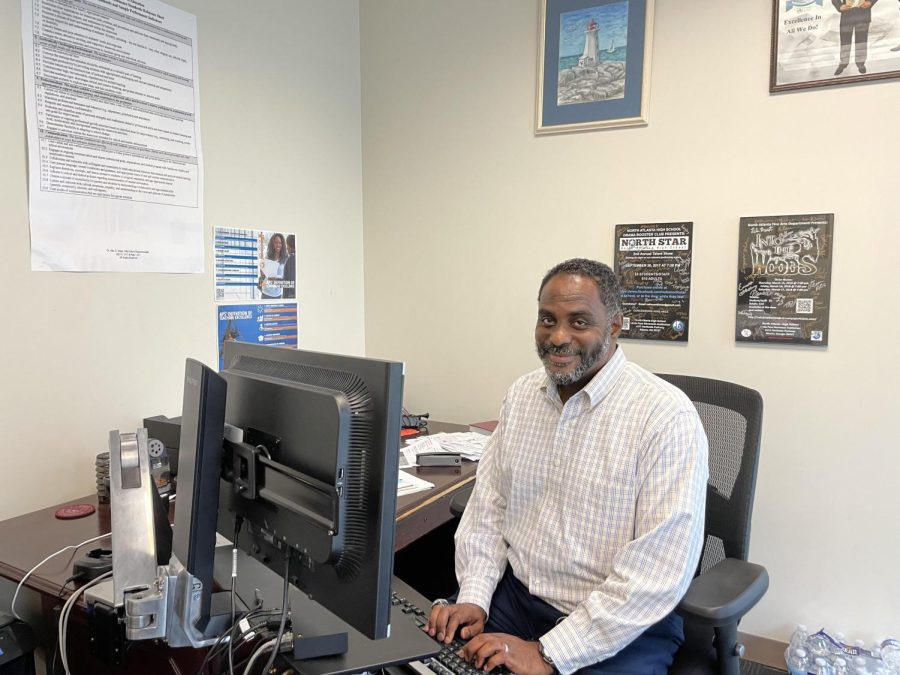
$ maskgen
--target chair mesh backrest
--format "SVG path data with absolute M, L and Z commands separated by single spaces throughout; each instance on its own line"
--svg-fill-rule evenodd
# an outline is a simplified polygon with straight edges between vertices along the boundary
M 696 407 L 709 441 L 709 474 L 705 528 L 705 542 L 698 572 L 704 571 L 726 557 L 747 559 L 754 492 L 758 465 L 762 416 L 762 399 L 757 391 L 733 383 L 704 378 L 678 375 L 660 374 L 659 376 L 683 390 Z

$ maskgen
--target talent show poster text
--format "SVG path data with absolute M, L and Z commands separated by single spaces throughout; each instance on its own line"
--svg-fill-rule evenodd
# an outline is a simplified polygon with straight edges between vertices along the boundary
M 735 340 L 739 342 L 755 342 L 823 346 L 828 344 L 834 214 L 799 215 L 740 218 Z
M 679 223 L 621 224 L 616 226 L 616 243 L 615 270 L 620 281 L 623 310 L 623 325 L 620 337 L 637 339 L 686 342 L 688 340 L 692 251 L 692 222 Z

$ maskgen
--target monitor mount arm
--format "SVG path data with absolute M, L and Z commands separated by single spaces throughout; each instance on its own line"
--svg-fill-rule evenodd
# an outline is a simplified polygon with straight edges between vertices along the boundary
M 187 571 L 183 563 L 173 553 L 167 565 L 157 565 L 156 536 L 153 525 L 153 489 L 149 472 L 148 430 L 142 428 L 131 434 L 111 431 L 109 435 L 110 467 L 110 506 L 112 533 L 113 577 L 87 590 L 86 601 L 94 610 L 94 620 L 111 623 L 99 635 L 123 634 L 126 641 L 163 639 L 172 647 L 208 647 L 214 645 L 231 624 L 228 612 L 214 613 L 205 623 L 201 614 L 202 581 Z M 274 502 L 306 517 L 311 524 L 334 533 L 338 527 L 337 495 L 334 488 L 262 456 L 258 447 L 225 441 L 226 456 L 231 455 L 233 490 L 246 499 Z M 294 635 L 294 659 L 311 658 L 342 653 L 347 650 L 347 633 Z M 291 489 L 318 495 L 321 508 L 312 512 L 279 490 L 265 487 L 266 474 L 278 474 L 289 481 Z M 97 645 L 115 660 L 116 649 Z
M 280 463 L 261 450 L 261 446 L 248 443 L 225 440 L 222 467 L 222 478 L 231 485 L 233 492 L 249 502 L 256 501 L 284 509 L 301 518 L 309 527 L 333 537 L 340 533 L 341 527 L 339 505 L 342 487 L 340 482 L 337 487 Z M 293 551 L 303 565 L 310 565 L 328 563 L 333 556 L 331 549 L 312 545 L 304 551 Z
M 230 622 L 229 614 L 213 616 L 204 626 L 200 626 L 200 601 L 203 583 L 188 572 L 174 554 L 167 565 L 157 565 L 156 537 L 153 525 L 153 490 L 149 468 L 148 436 L 145 428 L 131 434 L 111 431 L 109 435 L 110 467 L 110 504 L 112 539 L 113 577 L 87 590 L 86 602 L 97 610 L 94 614 L 123 626 L 126 640 L 164 639 L 171 647 L 206 647 L 214 644 Z
M 259 445 L 225 439 L 222 466 L 222 478 L 231 485 L 235 494 L 246 500 L 267 503 L 289 511 L 305 520 L 309 526 L 334 536 L 340 528 L 338 501 L 340 497 L 338 489 L 303 473 L 290 468 L 272 459 L 271 454 Z M 322 633 L 320 627 L 310 626 L 309 632 L 304 631 L 304 617 L 292 616 L 293 636 L 293 659 L 317 658 L 345 653 L 348 648 L 348 634 L 342 631 Z M 273 536 L 272 543 L 286 559 L 295 556 L 301 566 L 311 566 L 329 561 L 331 551 L 320 548 L 312 547 L 304 551 L 283 549 Z M 258 549 L 253 555 L 265 557 L 265 553 Z M 263 541 L 269 538 L 268 533 L 260 533 Z M 272 445 L 277 449 L 278 439 L 272 438 Z M 289 577 L 289 568 L 285 574 Z

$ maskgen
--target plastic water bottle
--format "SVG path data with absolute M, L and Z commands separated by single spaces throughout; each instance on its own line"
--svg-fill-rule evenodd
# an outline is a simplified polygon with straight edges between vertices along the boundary
M 828 643 L 828 647 L 832 658 L 843 655 L 844 653 L 843 648 L 845 645 L 845 634 L 838 632 L 834 634 L 834 640 Z
M 814 662 L 814 672 L 818 675 L 833 675 L 833 670 L 830 664 L 822 657 L 817 657 Z
M 804 624 L 798 624 L 790 637 L 789 645 L 791 653 L 798 648 L 805 648 L 809 633 L 807 626 Z
M 900 641 L 893 637 L 889 637 L 883 641 L 880 646 L 882 660 L 890 673 L 895 673 L 900 675 Z
M 833 644 L 831 639 L 827 635 L 823 629 L 809 636 L 807 643 L 808 651 L 815 657 L 819 656 L 828 657 L 832 652 L 832 648 Z
M 862 656 L 858 656 L 853 659 L 854 669 L 853 671 L 854 675 L 872 675 L 872 671 L 867 667 L 866 659 Z
M 810 663 L 806 650 L 801 647 L 797 647 L 791 654 L 788 660 L 787 664 L 790 675 L 807 675 Z

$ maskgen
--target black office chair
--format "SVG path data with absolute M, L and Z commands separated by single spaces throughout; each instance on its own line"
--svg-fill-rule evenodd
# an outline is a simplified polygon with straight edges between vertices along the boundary
M 670 673 L 680 675 L 707 673 L 738 675 L 744 648 L 737 640 L 737 622 L 761 599 L 768 587 L 768 574 L 764 567 L 747 561 L 752 511 L 758 465 L 762 417 L 762 399 L 757 391 L 729 382 L 690 376 L 659 374 L 686 393 L 697 409 L 709 441 L 709 473 L 705 527 L 705 540 L 697 575 L 676 610 L 685 620 L 685 643 L 677 654 Z
M 658 375 L 684 391 L 695 404 L 709 440 L 709 474 L 704 545 L 697 574 L 676 610 L 685 620 L 685 643 L 679 651 L 669 672 L 673 675 L 693 675 L 703 673 L 738 675 L 744 647 L 737 642 L 737 623 L 759 600 L 768 589 L 768 574 L 764 567 L 747 562 L 752 509 L 759 455 L 763 400 L 757 391 L 733 383 L 697 377 L 661 374 Z M 456 495 L 450 509 L 457 517 L 461 516 L 471 492 L 471 488 Z

